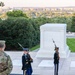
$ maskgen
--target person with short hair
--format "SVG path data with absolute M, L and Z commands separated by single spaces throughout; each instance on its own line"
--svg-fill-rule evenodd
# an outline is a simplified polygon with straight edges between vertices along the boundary
M 0 75 L 10 75 L 11 72 L 13 67 L 11 59 L 9 55 L 4 52 L 5 46 L 6 48 L 5 41 L 4 40 L 0 40 Z
M 55 47 L 54 60 L 54 75 L 58 75 L 59 63 L 59 58 L 60 60 L 58 49 L 59 51 L 59 47 Z
M 32 64 L 33 60 L 30 55 L 29 53 L 29 49 L 27 48 L 23 48 L 24 52 L 24 54 L 22 56 L 22 65 L 23 75 L 32 75 L 33 70 L 32 69 L 31 62 Z

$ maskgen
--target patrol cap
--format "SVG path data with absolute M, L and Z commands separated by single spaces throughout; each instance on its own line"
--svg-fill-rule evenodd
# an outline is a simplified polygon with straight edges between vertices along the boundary
M 29 51 L 29 48 L 23 48 L 23 51 Z
M 0 40 L 0 48 L 3 48 L 5 44 L 5 41 L 4 40 Z

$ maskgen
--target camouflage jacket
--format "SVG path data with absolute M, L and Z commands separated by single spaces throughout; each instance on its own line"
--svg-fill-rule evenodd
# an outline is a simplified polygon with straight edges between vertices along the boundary
M 10 56 L 5 53 L 4 51 L 0 51 L 0 75 L 9 75 L 11 72 L 13 67 L 12 62 Z

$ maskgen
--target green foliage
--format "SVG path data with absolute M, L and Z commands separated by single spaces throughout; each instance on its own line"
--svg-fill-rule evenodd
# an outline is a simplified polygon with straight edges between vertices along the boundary
M 72 17 L 70 17 L 66 19 L 67 29 L 67 31 L 71 31 L 72 21 Z
M 71 52 L 75 52 L 75 38 L 68 38 L 67 41 L 67 43 L 71 51 Z
M 71 31 L 74 32 L 75 32 L 75 12 L 73 17 L 72 15 L 72 22 Z
M 37 24 L 33 25 L 35 24 L 32 25 L 31 21 L 32 22 L 30 19 L 22 18 L 7 18 L 9 19 L 0 22 L 0 39 L 2 40 L 6 40 L 7 47 L 6 48 L 7 50 L 11 50 L 11 49 L 15 50 L 16 49 L 21 49 L 18 44 L 18 41 L 20 43 L 25 47 L 31 48 L 32 47 L 39 43 L 39 37 L 38 36 L 39 32 L 37 27 L 35 25 Z
M 65 18 L 67 17 L 53 17 L 55 18 L 51 18 L 51 22 L 54 23 L 63 23 L 67 24 L 67 30 L 70 31 L 71 31 L 71 27 L 72 23 L 71 25 L 72 21 L 72 18 L 71 17 Z
M 64 17 L 53 17 L 52 20 L 53 23 L 66 23 L 66 18 Z
M 7 12 L 7 16 L 12 17 L 23 17 L 27 18 L 26 14 L 24 13 L 22 12 L 24 11 L 18 10 L 15 10 Z
M 37 49 L 40 48 L 40 45 L 37 45 L 33 47 L 30 49 L 32 51 Z
M 12 17 L 7 17 L 9 18 L 5 20 L 1 20 L 0 18 L 0 40 L 6 40 L 6 46 L 7 44 L 6 49 L 7 50 L 12 50 L 10 49 L 17 50 L 23 50 L 19 47 L 18 42 L 22 44 L 24 47 L 28 47 L 31 48 L 39 44 L 40 42 L 40 25 L 42 25 L 46 23 L 67 23 L 68 25 L 67 24 L 69 31 L 71 26 L 71 25 L 70 21 L 71 23 L 71 18 L 60 17 L 50 18 L 43 17 L 41 18 L 42 17 L 35 18 L 31 18 L 31 19 L 23 17 L 14 17 L 16 18 Z

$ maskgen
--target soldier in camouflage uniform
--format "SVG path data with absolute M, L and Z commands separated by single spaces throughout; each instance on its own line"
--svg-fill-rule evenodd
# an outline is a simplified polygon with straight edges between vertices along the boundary
M 0 75 L 10 75 L 11 72 L 13 67 L 11 59 L 9 55 L 8 55 L 4 52 L 5 46 L 5 41 L 1 40 L 0 41 Z

